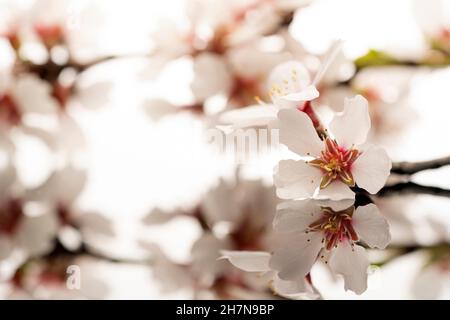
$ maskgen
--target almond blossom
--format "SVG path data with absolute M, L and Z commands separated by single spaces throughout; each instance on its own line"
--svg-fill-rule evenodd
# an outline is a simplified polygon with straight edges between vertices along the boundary
M 110 220 L 95 211 L 90 211 L 79 209 L 77 202 L 80 195 L 85 187 L 87 176 L 86 170 L 78 167 L 72 164 L 68 164 L 60 169 L 55 169 L 45 182 L 35 188 L 27 189 L 23 197 L 25 201 L 39 203 L 45 207 L 47 214 L 53 217 L 55 228 L 55 233 L 52 240 L 56 241 L 69 251 L 74 251 L 85 245 L 95 247 L 99 237 L 110 237 L 114 234 Z
M 364 144 L 371 125 L 368 109 L 368 104 L 366 99 L 359 95 L 351 99 L 346 99 L 344 103 L 344 111 L 334 117 L 327 129 L 321 133 L 322 139 L 318 135 L 313 123 L 308 115 L 293 109 L 287 109 L 279 112 L 277 126 L 280 131 L 280 142 L 287 146 L 290 150 L 306 160 L 283 160 L 279 162 L 274 175 L 274 182 L 277 188 L 277 195 L 283 199 L 291 199 L 315 197 L 337 200 L 354 198 L 355 194 L 350 188 L 357 186 L 364 189 L 373 194 L 377 193 L 384 185 L 389 175 L 392 164 L 390 159 L 384 149 L 368 144 Z
M 194 54 L 200 51 L 214 52 L 221 54 L 234 47 L 238 47 L 274 31 L 282 23 L 284 18 L 297 9 L 308 5 L 309 0 L 279 0 L 275 1 L 269 0 L 232 0 L 228 1 L 214 0 L 195 0 L 186 2 L 182 17 L 187 20 L 187 25 L 180 24 L 180 21 L 166 18 L 159 22 L 161 27 L 152 34 L 156 49 L 171 57 L 188 52 Z
M 153 243 L 143 240 L 143 245 L 151 254 L 153 258 L 153 269 L 159 281 L 163 282 L 167 290 L 186 284 L 188 287 L 195 283 L 196 295 L 204 295 L 207 290 L 212 291 L 215 297 L 228 298 L 242 297 L 257 293 L 266 299 L 265 290 L 270 279 L 265 279 L 256 278 L 249 274 L 243 276 L 226 262 L 218 260 L 223 250 L 270 250 L 273 243 L 273 231 L 271 225 L 276 209 L 277 200 L 273 187 L 268 187 L 260 180 L 243 180 L 237 175 L 235 181 L 221 180 L 217 186 L 211 189 L 193 212 L 184 213 L 175 211 L 171 214 L 154 211 L 144 220 L 148 226 L 162 225 L 183 215 L 188 215 L 201 221 L 203 232 L 193 244 L 190 251 L 191 259 L 187 264 L 181 264 L 171 260 Z
M 282 280 L 275 271 L 270 268 L 271 253 L 260 251 L 229 251 L 223 250 L 220 259 L 227 259 L 234 266 L 246 272 L 254 272 L 267 275 L 265 276 L 270 279 L 269 284 L 274 293 L 287 298 L 310 299 L 317 299 L 319 295 L 305 277 L 301 277 L 295 280 Z
M 342 201 L 336 202 L 312 200 L 300 200 L 286 202 L 279 205 L 277 215 L 274 221 L 274 230 L 288 235 L 280 246 L 274 252 L 269 264 L 271 269 L 276 270 L 281 280 L 294 280 L 303 278 L 309 273 L 316 260 L 320 259 L 330 266 L 332 271 L 343 276 L 346 290 L 351 290 L 358 294 L 363 293 L 367 287 L 367 270 L 369 263 L 364 247 L 360 245 L 361 242 L 372 248 L 384 249 L 388 244 L 391 238 L 387 221 L 380 213 L 374 204 L 357 207 L 349 206 L 350 201 Z
M 291 60 L 280 64 L 272 70 L 267 82 L 270 88 L 269 95 L 272 101 L 266 104 L 256 97 L 258 104 L 247 107 L 241 110 L 236 110 L 224 113 L 219 120 L 225 124 L 230 124 L 236 127 L 267 126 L 276 120 L 278 111 L 286 109 L 298 109 L 314 117 L 315 115 L 311 108 L 309 102 L 319 97 L 319 92 L 316 87 L 322 80 L 325 74 L 339 51 L 341 45 L 341 41 L 337 41 L 330 47 L 320 68 L 312 80 L 309 72 L 303 64 L 296 60 Z
M 412 90 L 410 89 L 415 80 L 423 76 L 427 75 L 429 71 L 424 69 L 417 70 L 413 68 L 405 66 L 388 66 L 384 67 L 373 67 L 365 68 L 357 73 L 350 82 L 348 87 L 339 86 L 341 87 L 332 88 L 321 94 L 320 102 L 332 109 L 333 112 L 343 112 L 341 101 L 345 98 L 351 98 L 357 93 L 365 97 L 369 103 L 369 112 L 371 120 L 371 130 L 368 137 L 368 141 L 388 148 L 396 144 L 407 131 L 410 126 L 414 125 L 418 118 L 418 114 L 412 107 L 411 98 Z
M 56 233 L 56 222 L 53 216 L 46 211 L 45 208 L 31 207 L 26 207 L 22 192 L 13 192 L 13 187 L 19 187 L 16 169 L 12 163 L 8 163 L 6 168 L 1 168 L 0 173 L 0 268 L 7 261 L 14 263 L 19 263 L 29 257 L 39 256 L 48 252 L 53 248 L 53 240 Z M 13 144 L 3 140 L 0 134 L 0 154 L 5 149 L 10 153 Z M 1 274 L 1 278 L 7 277 L 6 272 Z
M 59 108 L 57 100 L 52 95 L 52 88 L 48 83 L 40 79 L 38 76 L 31 73 L 21 73 L 16 75 L 14 71 L 14 67 L 18 62 L 14 51 L 10 44 L 0 37 L 0 52 L 4 58 L 0 65 L 0 130 L 7 130 L 13 126 L 18 126 L 23 125 L 23 119 L 26 114 L 40 114 L 44 115 L 53 114 L 57 112 Z
M 418 26 L 424 34 L 425 37 L 428 41 L 432 49 L 440 51 L 447 54 L 450 52 L 450 7 L 448 1 L 439 0 L 431 2 L 416 0 L 412 2 L 413 13 Z

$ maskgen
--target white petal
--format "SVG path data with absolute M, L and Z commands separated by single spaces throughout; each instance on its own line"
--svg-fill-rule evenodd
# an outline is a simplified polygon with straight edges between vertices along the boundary
M 313 197 L 315 191 L 318 187 L 322 178 L 322 172 L 318 169 L 307 164 L 303 161 L 287 160 L 281 160 L 279 163 L 275 171 L 274 178 L 274 182 L 277 189 L 276 191 L 279 198 L 284 199 L 292 199 Z
M 0 167 L 0 202 L 7 193 L 8 193 L 9 189 L 14 182 L 16 178 L 16 170 L 14 166 L 11 164 L 9 162 L 5 168 Z M 1 151 L 0 149 L 0 157 L 4 155 L 1 153 L 2 149 Z
M 420 271 L 420 272 L 415 278 L 412 285 L 412 294 L 415 299 L 426 300 L 436 300 L 443 296 L 442 295 L 443 290 L 447 287 L 446 282 L 442 281 L 442 271 L 438 263 L 436 264 L 432 264 Z
M 354 145 L 358 145 L 365 142 L 371 126 L 371 123 L 368 111 L 368 103 L 366 99 L 360 95 L 358 95 L 351 99 L 345 99 L 344 110 L 340 115 L 335 116 L 330 125 L 331 132 L 339 143 L 339 145 L 345 148 L 350 148 Z
M 362 153 L 354 163 L 352 167 L 352 173 L 356 183 L 359 187 L 365 189 L 371 194 L 375 194 L 384 186 L 392 168 L 392 162 L 384 149 L 376 146 L 371 146 Z
M 309 225 L 318 219 L 319 219 L 322 212 L 321 208 L 315 200 L 300 200 L 296 201 L 291 201 L 285 202 L 281 204 L 277 207 L 277 214 L 274 220 L 273 225 L 276 231 L 285 233 L 292 232 L 304 232 Z
M 0 201 L 8 194 L 9 189 L 16 179 L 16 169 L 14 165 L 14 151 L 15 147 L 10 139 L 9 135 L 0 130 Z
M 281 280 L 276 274 L 273 281 L 273 288 L 276 293 L 282 296 L 290 297 L 296 296 L 303 297 L 311 299 L 315 299 L 317 296 L 313 291 L 310 285 L 306 281 L 304 277 L 300 278 L 301 279 L 291 281 L 287 280 Z
M 53 97 L 51 92 L 52 88 L 48 83 L 33 75 L 24 75 L 19 77 L 12 89 L 14 97 L 16 100 L 22 112 L 37 113 L 41 113 L 45 114 L 58 112 L 58 102 Z
M 239 198 L 236 191 L 237 184 L 221 179 L 218 185 L 210 190 L 204 197 L 204 198 L 200 205 L 201 209 L 204 214 L 207 221 L 210 225 L 214 225 L 216 223 L 225 221 L 237 223 L 242 217 L 242 210 L 239 203 Z
M 329 49 L 322 64 L 315 77 L 313 81 L 313 85 L 318 85 L 322 80 L 326 73 L 340 51 L 342 47 L 343 41 L 341 40 L 337 40 L 339 41 L 335 41 Z
M 368 245 L 373 248 L 374 247 L 381 249 L 384 249 L 389 244 L 391 237 L 389 230 L 389 226 L 387 221 L 380 213 L 375 204 L 370 204 L 365 206 L 357 208 L 353 215 L 352 224 L 356 232 L 361 239 Z
M 240 128 L 260 126 L 266 126 L 272 121 L 277 120 L 278 109 L 274 105 L 268 104 L 266 105 L 258 105 L 250 106 L 245 108 L 224 112 L 219 118 L 219 122 L 222 124 L 229 124 L 236 128 Z
M 228 251 L 225 250 L 221 251 L 222 256 L 219 259 L 227 259 L 236 267 L 247 272 L 265 272 L 270 271 L 269 265 L 269 261 L 271 256 L 269 252 L 245 251 Z
M 342 211 L 354 205 L 355 201 L 354 199 L 344 199 L 346 200 L 341 200 L 337 201 L 333 200 L 317 200 L 317 204 L 322 207 L 332 208 L 331 209 L 336 212 L 341 211 Z
M 223 261 L 216 261 L 220 256 L 220 251 L 230 249 L 230 245 L 226 239 L 219 239 L 211 233 L 205 233 L 192 245 L 191 254 L 192 259 L 191 266 L 194 273 L 199 276 L 210 277 L 215 277 L 222 273 L 227 268 L 227 263 Z
M 4 94 L 8 90 L 11 80 L 13 76 L 12 72 L 13 68 L 16 58 L 16 54 L 9 41 L 3 37 L 0 40 L 0 56 L 2 56 L 2 59 L 0 63 L 0 96 Z
M 58 226 L 58 222 L 55 215 L 51 213 L 45 213 L 40 215 L 31 217 L 25 216 L 17 231 L 17 239 L 18 243 L 26 252 L 32 256 L 36 256 L 48 253 L 53 247 L 57 232 Z
M 61 203 L 64 205 L 71 205 L 78 197 L 84 188 L 87 178 L 87 174 L 85 170 L 76 168 L 72 166 L 68 166 L 60 171 L 55 171 L 43 184 L 36 188 L 28 190 L 26 197 L 29 200 L 43 200 Z
M 194 77 L 191 88 L 197 101 L 203 101 L 212 96 L 219 94 L 227 94 L 231 89 L 232 83 L 232 79 L 225 60 L 219 55 L 209 53 L 205 53 L 196 57 L 194 61 Z
M 285 52 L 271 52 L 262 50 L 253 42 L 245 45 L 231 48 L 227 52 L 228 61 L 234 73 L 245 79 L 253 79 L 261 77 L 261 75 L 269 75 L 272 70 L 286 59 L 290 55 Z
M 352 246 L 347 241 L 340 243 L 331 256 L 329 261 L 331 269 L 337 274 L 343 275 L 345 283 L 345 290 L 350 290 L 358 294 L 362 294 L 367 288 L 367 269 L 369 266 L 367 255 L 363 247 L 356 245 Z
M 316 88 L 315 86 L 309 86 L 307 87 L 301 91 L 293 93 L 288 94 L 279 98 L 281 100 L 285 100 L 288 102 L 296 102 L 296 106 L 299 106 L 300 103 L 306 101 L 310 101 L 315 99 L 319 96 L 319 92 Z M 285 107 L 282 105 L 280 105 L 280 109 L 281 108 Z
M 1 234 L 0 232 L 0 261 L 5 259 L 8 258 L 11 253 L 13 249 L 13 244 L 11 241 L 11 237 L 5 234 Z
M 280 142 L 284 144 L 292 151 L 301 156 L 318 156 L 324 148 L 324 144 L 320 139 L 315 129 L 311 120 L 306 113 L 293 109 L 288 109 L 282 110 L 278 113 L 278 118 L 277 127 L 279 128 Z
M 172 261 L 167 257 L 161 248 L 153 243 L 143 243 L 142 245 L 151 253 L 152 261 L 151 263 L 153 276 L 158 280 L 162 287 L 162 291 L 167 292 L 177 291 L 181 289 L 192 288 L 193 284 L 192 274 L 186 271 L 183 266 Z
M 302 64 L 297 61 L 288 61 L 281 64 L 274 68 L 270 75 L 268 79 L 268 89 L 277 88 L 287 94 L 299 92 L 306 88 L 310 84 L 311 80 L 310 75 L 307 69 Z
M 270 267 L 274 270 L 278 271 L 278 276 L 284 280 L 295 280 L 306 276 L 310 271 L 322 247 L 322 234 L 315 232 L 314 233 L 300 234 L 287 240 L 279 249 L 275 251 L 270 261 Z
M 84 132 L 75 119 L 68 115 L 64 115 L 59 117 L 59 125 L 58 131 L 54 132 L 57 137 L 54 137 L 53 143 L 56 148 L 58 148 L 60 152 L 65 152 L 70 156 L 79 152 L 87 146 L 87 142 L 84 135 Z
M 355 193 L 344 183 L 338 180 L 335 180 L 329 185 L 325 188 L 320 190 L 317 196 L 320 199 L 327 199 L 331 200 L 336 201 L 347 199 L 354 199 L 355 197 Z
M 156 121 L 160 120 L 166 116 L 171 115 L 175 113 L 179 110 L 176 106 L 162 99 L 152 99 L 154 100 L 149 100 L 144 102 L 143 106 L 143 110 L 146 114 L 151 120 Z
M 167 212 L 162 210 L 158 208 L 154 208 L 150 213 L 141 220 L 144 225 L 150 225 L 148 226 L 164 224 L 169 222 L 178 216 L 180 213 L 176 211 Z

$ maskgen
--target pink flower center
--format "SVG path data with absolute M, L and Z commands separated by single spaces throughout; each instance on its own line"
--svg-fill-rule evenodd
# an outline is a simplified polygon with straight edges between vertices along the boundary
M 351 187 L 355 187 L 355 182 L 351 170 L 352 165 L 360 155 L 359 151 L 353 148 L 349 149 L 348 150 L 338 145 L 336 141 L 326 137 L 325 142 L 325 150 L 321 152 L 321 156 L 320 157 L 308 162 L 311 165 L 321 169 L 324 175 L 320 185 L 321 190 L 325 188 L 333 181 L 338 179 Z
M 0 121 L 6 122 L 8 124 L 12 125 L 16 125 L 20 122 L 21 118 L 21 114 L 18 107 L 14 100 L 9 94 L 6 94 L 2 96 L 0 94 Z
M 323 232 L 323 237 L 322 242 L 324 243 L 324 247 L 328 250 L 337 247 L 338 243 L 348 239 L 352 244 L 359 239 L 352 225 L 352 216 L 354 211 L 354 207 L 351 207 L 343 211 L 336 212 L 329 208 L 324 208 L 322 214 L 321 218 L 309 225 L 309 226 L 306 232 Z
M 47 48 L 51 48 L 58 44 L 62 42 L 64 37 L 64 31 L 62 27 L 60 25 L 56 24 L 36 24 L 34 27 L 35 32 L 37 33 L 41 40 L 46 46 Z

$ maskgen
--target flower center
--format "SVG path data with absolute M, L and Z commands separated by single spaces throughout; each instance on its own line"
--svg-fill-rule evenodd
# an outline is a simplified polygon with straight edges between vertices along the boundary
M 64 31 L 62 27 L 60 25 L 56 24 L 35 24 L 34 29 L 40 38 L 41 40 L 47 48 L 48 49 L 52 48 L 63 41 L 64 35 Z
M 306 232 L 323 232 L 323 237 L 322 242 L 324 243 L 324 247 L 328 250 L 330 250 L 337 247 L 338 243 L 349 239 L 352 243 L 358 240 L 358 237 L 352 225 L 352 218 L 354 210 L 354 206 L 342 211 L 336 212 L 329 208 L 323 208 L 322 216 L 316 221 L 310 224 Z
M 0 94 L 0 120 L 5 122 L 9 124 L 15 125 L 19 123 L 21 119 L 21 115 L 19 110 L 14 100 L 9 94 L 6 94 L 2 96 Z
M 325 188 L 332 182 L 338 179 L 351 187 L 355 187 L 355 182 L 351 172 L 351 166 L 359 156 L 360 152 L 353 148 L 347 150 L 339 146 L 336 141 L 326 137 L 325 142 L 325 150 L 321 152 L 321 156 L 320 157 L 308 162 L 311 165 L 321 169 L 324 174 L 320 186 L 321 190 Z

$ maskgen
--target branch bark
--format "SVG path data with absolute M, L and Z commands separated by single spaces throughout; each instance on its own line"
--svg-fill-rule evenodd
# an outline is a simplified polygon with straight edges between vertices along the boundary
M 399 183 L 391 186 L 387 186 L 381 189 L 377 195 L 381 197 L 385 197 L 397 195 L 405 195 L 424 194 L 436 196 L 446 197 L 450 197 L 450 190 L 437 187 L 420 185 L 412 182 L 408 182 L 404 183 Z
M 425 161 L 419 162 L 401 162 L 393 163 L 391 173 L 406 175 L 411 175 L 421 171 L 432 169 L 436 169 L 450 164 L 450 156 L 446 156 L 448 157 L 444 157 L 432 160 Z

